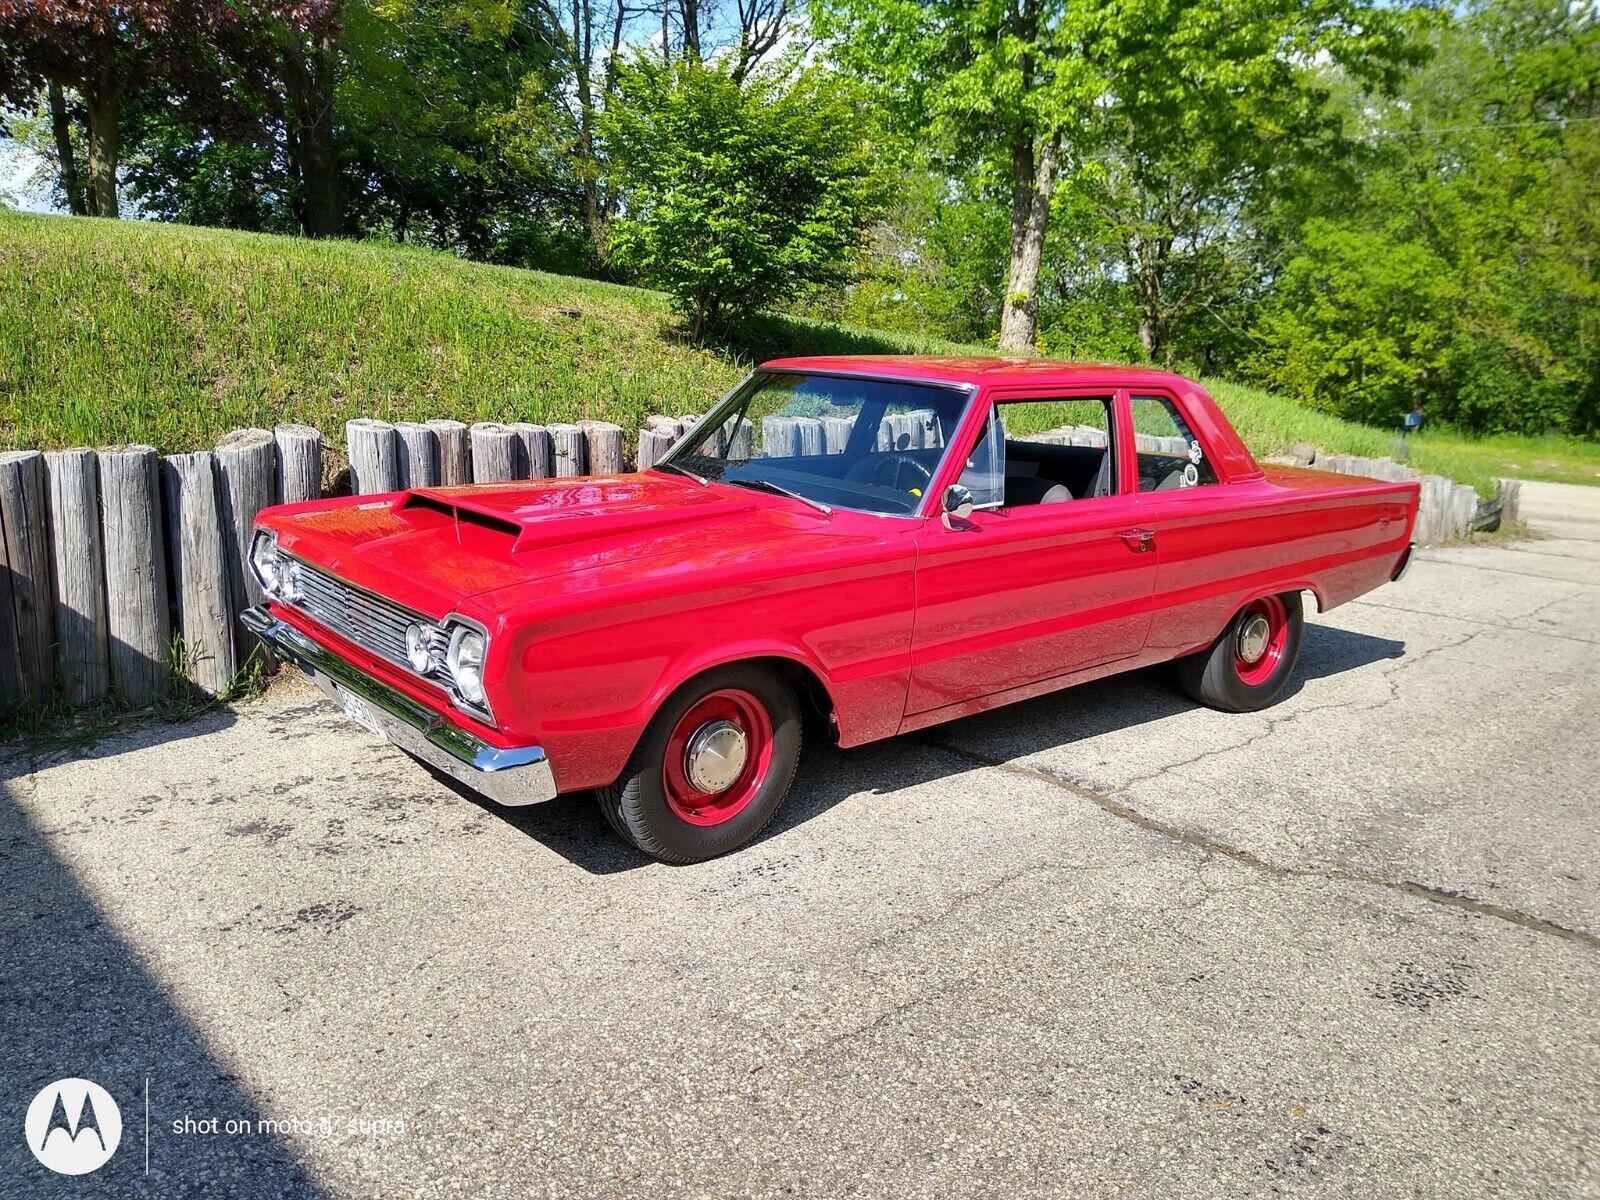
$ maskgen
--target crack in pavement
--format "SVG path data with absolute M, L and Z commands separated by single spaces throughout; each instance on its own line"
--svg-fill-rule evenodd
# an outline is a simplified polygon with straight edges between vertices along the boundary
M 1354 700 L 1339 700 L 1276 715 L 1258 714 L 1238 714 L 1261 717 L 1266 723 L 1266 728 L 1238 742 L 1204 751 L 1189 758 L 1128 779 L 1121 787 L 1124 791 L 1219 755 L 1245 749 L 1272 737 L 1282 727 L 1319 713 L 1341 709 L 1362 712 L 1378 711 L 1399 699 L 1399 676 L 1443 651 L 1466 645 L 1489 631 L 1487 626 L 1455 639 L 1429 648 L 1381 672 L 1377 677 L 1388 684 L 1389 694 L 1373 703 Z M 1533 611 L 1542 612 L 1547 605 Z
M 1559 583 L 1573 586 L 1594 588 L 1600 586 L 1600 582 L 1588 580 L 1576 580 L 1530 572 L 1519 571 L 1458 560 L 1419 556 L 1418 561 L 1507 575 L 1549 583 Z
M 1360 599 L 1347 602 L 1352 607 L 1374 608 L 1437 619 L 1481 626 L 1485 629 L 1497 629 L 1531 635 L 1535 637 L 1571 641 L 1579 644 L 1600 645 L 1600 639 L 1586 638 L 1502 622 L 1487 621 L 1479 618 L 1466 617 Z M 1514 618 L 1518 620 L 1526 620 L 1548 608 L 1548 604 L 1528 614 Z
M 1279 878 L 1309 878 L 1372 886 L 1430 903 L 1500 920 L 1518 927 L 1600 951 L 1600 936 L 1452 890 L 1407 879 L 1392 879 L 1378 874 L 1341 867 L 1299 867 L 1271 861 L 1251 851 L 1150 816 L 1115 797 L 1089 788 L 1056 772 L 987 755 L 949 742 L 922 738 L 923 744 L 969 763 L 1043 782 L 1093 804 L 1108 814 L 1141 829 L 1210 854 L 1220 856 Z

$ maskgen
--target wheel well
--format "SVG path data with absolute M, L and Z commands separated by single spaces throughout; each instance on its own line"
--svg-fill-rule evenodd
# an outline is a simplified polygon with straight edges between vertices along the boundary
M 808 725 L 815 723 L 825 734 L 830 742 L 837 739 L 837 727 L 834 704 L 826 686 L 818 675 L 806 665 L 793 659 L 776 656 L 764 656 L 736 661 L 769 669 L 790 684 L 799 700 Z

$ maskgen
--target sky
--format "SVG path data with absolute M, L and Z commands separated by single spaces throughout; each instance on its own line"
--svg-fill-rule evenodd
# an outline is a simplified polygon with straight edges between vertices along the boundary
M 0 201 L 19 211 L 34 212 L 55 212 L 45 188 L 32 186 L 33 177 L 42 163 L 41 157 L 9 139 L 0 138 Z

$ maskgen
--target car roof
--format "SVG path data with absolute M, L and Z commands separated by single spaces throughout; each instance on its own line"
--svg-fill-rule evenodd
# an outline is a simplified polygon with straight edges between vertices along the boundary
M 1013 383 L 1020 385 L 1119 385 L 1136 382 L 1194 386 L 1191 381 L 1170 372 L 1138 366 L 1011 357 L 907 355 L 859 355 L 855 356 L 811 356 L 774 359 L 760 365 L 766 370 L 817 372 L 888 377 L 944 383 L 1002 386 Z

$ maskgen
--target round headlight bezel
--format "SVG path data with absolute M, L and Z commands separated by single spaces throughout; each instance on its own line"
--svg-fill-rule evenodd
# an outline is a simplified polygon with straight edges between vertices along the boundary
M 446 658 L 446 665 L 452 684 L 460 698 L 475 709 L 486 708 L 486 696 L 483 679 L 487 645 L 487 637 L 483 631 L 463 624 L 457 624 L 452 631 Z
M 287 560 L 278 547 L 276 536 L 267 530 L 257 534 L 251 548 L 250 559 L 251 569 L 264 592 L 276 598 L 281 597 L 284 584 L 283 574 Z

